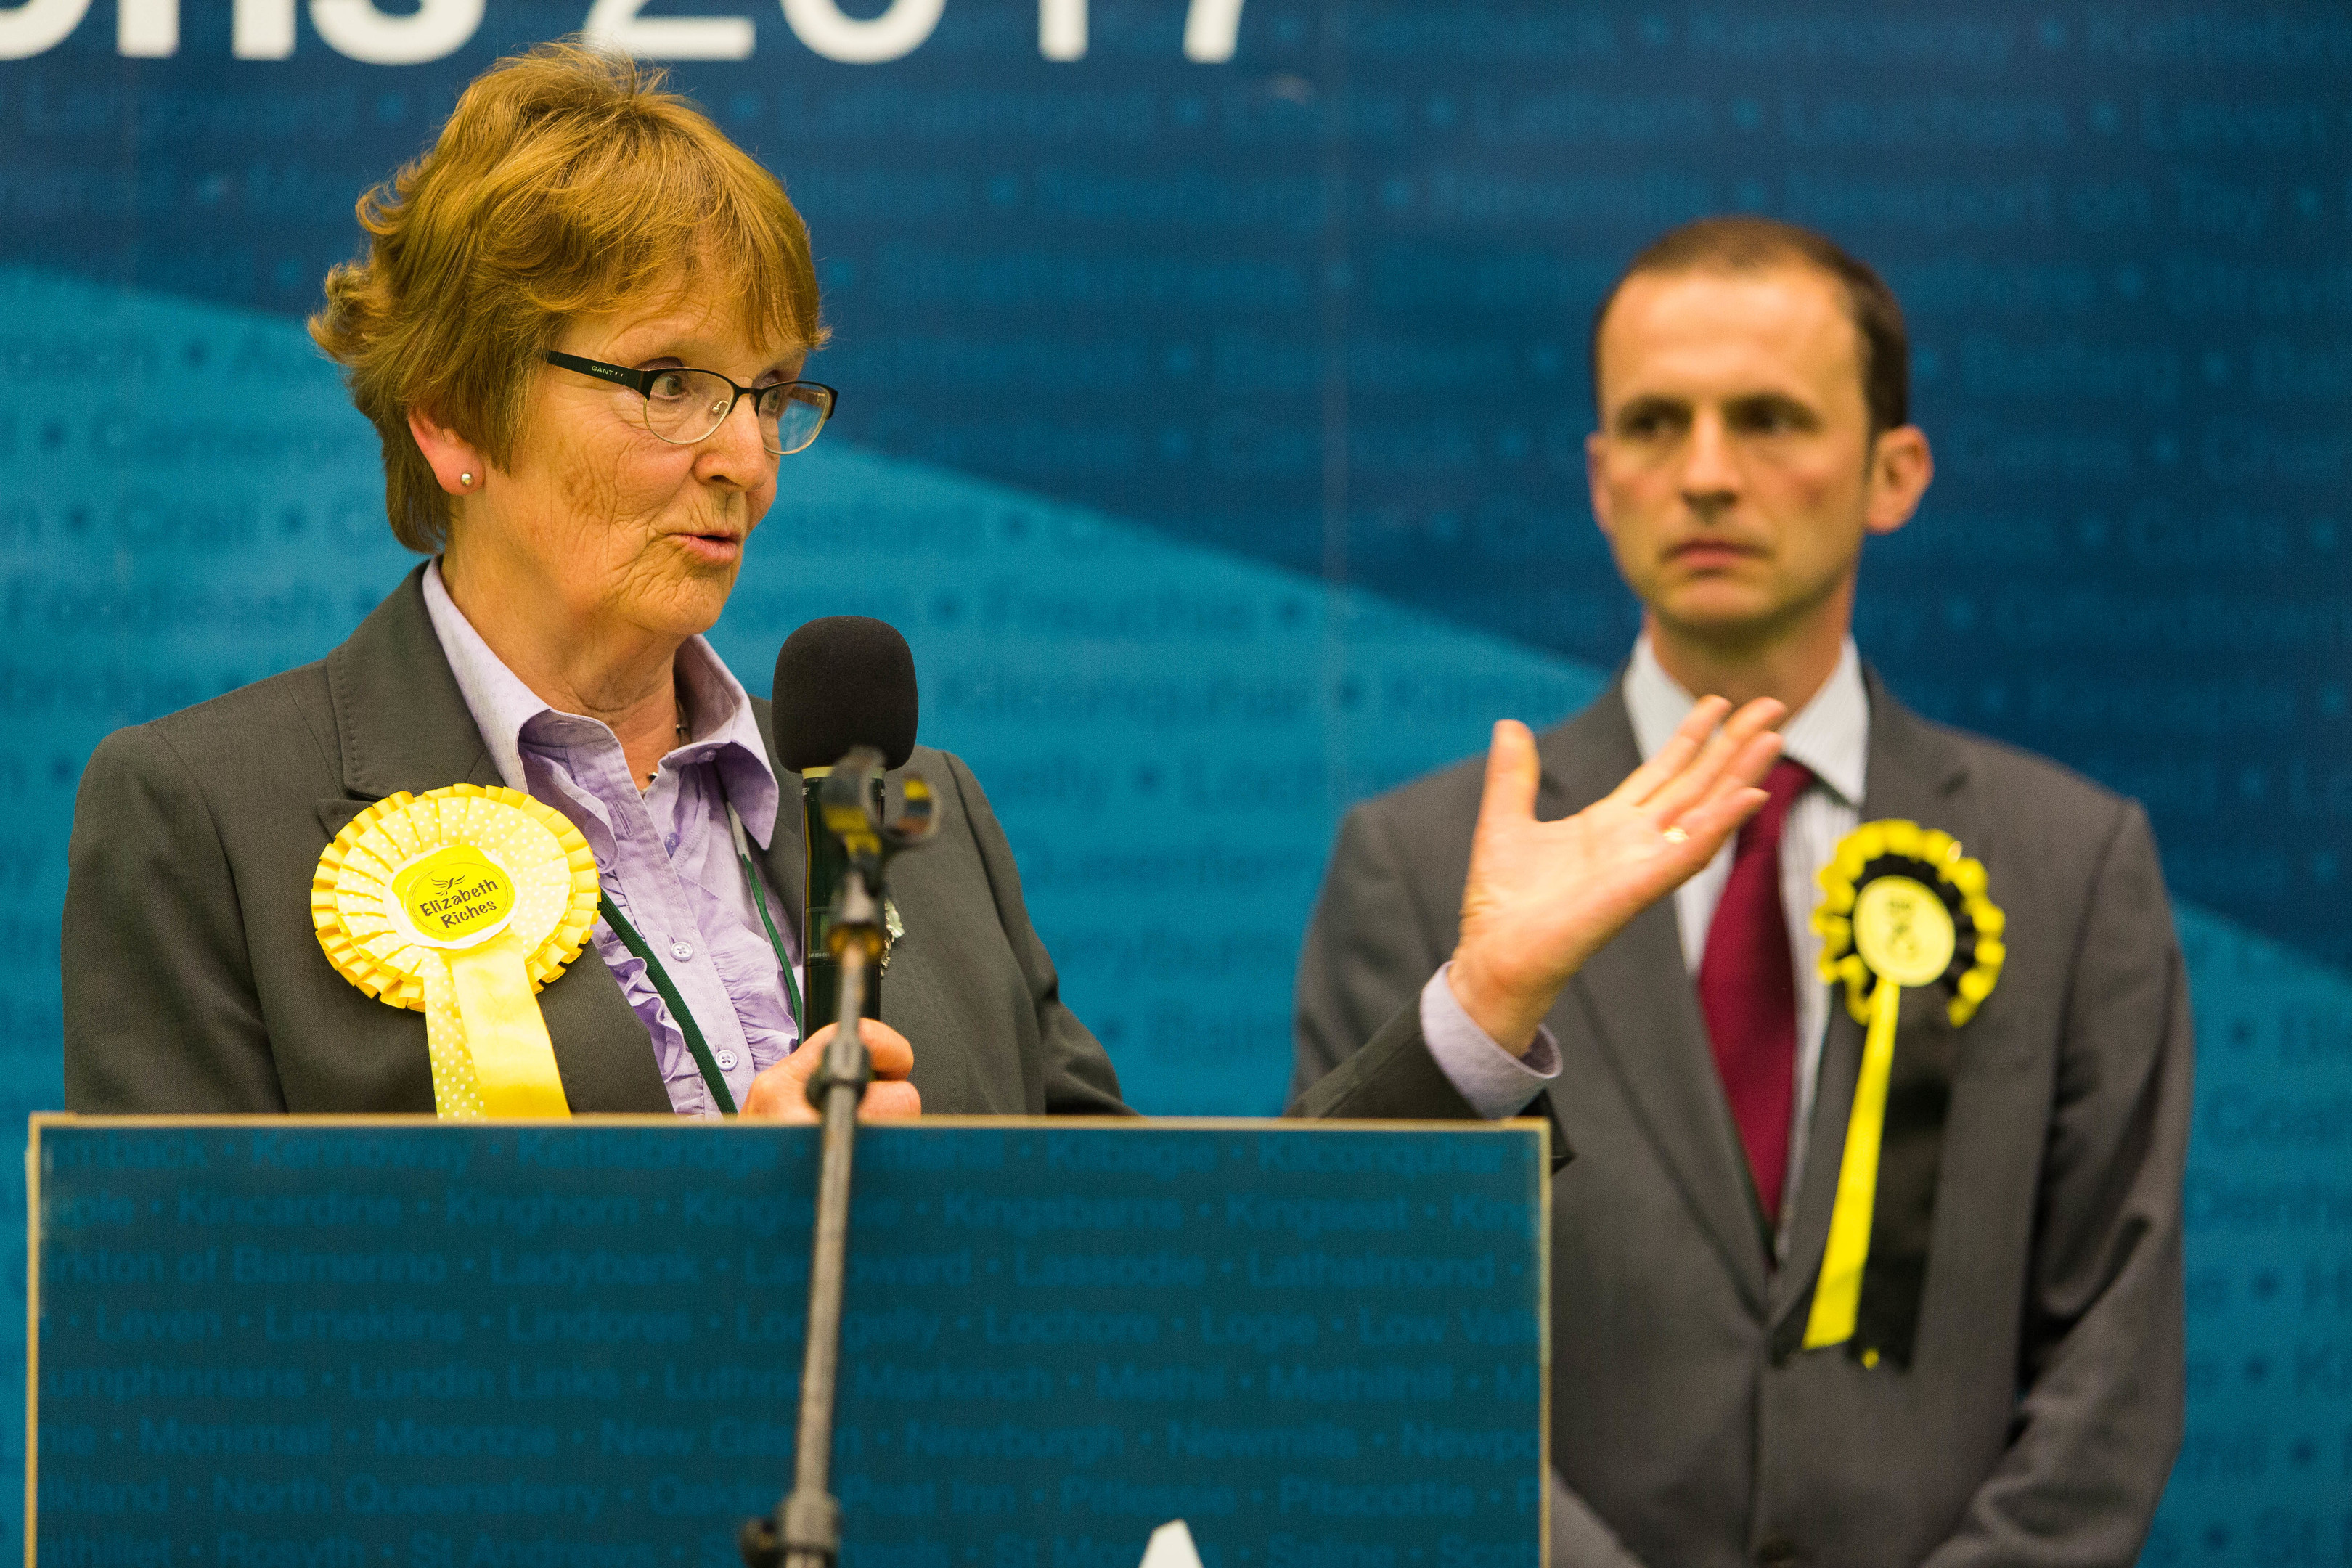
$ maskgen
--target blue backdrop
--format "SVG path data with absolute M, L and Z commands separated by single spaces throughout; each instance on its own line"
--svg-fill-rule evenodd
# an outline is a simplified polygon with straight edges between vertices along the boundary
M 2149 804 L 2189 947 L 2202 1046 L 2190 1198 L 2191 1432 L 2151 1562 L 2352 1563 L 2352 16 L 2337 4 L 1729 5 L 1408 0 L 26 0 L 0 14 L 0 1093 L 20 1109 L 58 1103 L 58 908 L 75 779 L 100 734 L 323 653 L 397 580 L 373 439 L 299 331 L 326 266 L 355 249 L 352 197 L 425 143 L 463 83 L 501 51 L 592 23 L 651 55 L 784 178 L 812 222 L 837 342 L 815 372 L 845 392 L 834 430 L 795 460 L 716 641 L 757 689 L 783 633 L 814 614 L 872 612 L 908 632 L 925 686 L 924 739 L 969 754 L 1004 815 L 1071 1001 L 1109 1045 L 1135 1103 L 1160 1112 L 1271 1110 L 1286 1072 L 1289 969 L 1339 809 L 1475 746 L 1494 716 L 1551 721 L 1597 691 L 1635 624 L 1583 503 L 1584 332 L 1599 291 L 1637 244 L 1687 216 L 1754 209 L 1822 226 L 1880 266 L 1906 303 L 1939 479 L 1912 527 L 1870 547 L 1858 636 L 1899 692 L 1930 714 L 2042 750 Z

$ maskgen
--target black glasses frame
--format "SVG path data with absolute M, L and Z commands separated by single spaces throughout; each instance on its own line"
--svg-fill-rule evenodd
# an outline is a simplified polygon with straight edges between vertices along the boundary
M 742 397 L 801 386 L 823 394 L 824 402 L 817 431 L 819 435 L 837 407 L 839 393 L 825 384 L 802 380 L 751 386 L 737 384 L 721 373 L 681 365 L 659 370 L 639 370 L 554 351 L 548 351 L 542 355 L 547 363 L 589 375 L 632 390 L 649 399 L 651 386 L 660 376 L 688 371 L 717 377 L 733 389 L 729 406 L 710 430 L 692 442 L 671 442 L 677 445 L 697 444 L 722 426 Z M 793 455 L 812 445 L 816 437 L 813 433 L 807 444 L 778 456 Z M 654 432 L 659 439 L 669 440 Z

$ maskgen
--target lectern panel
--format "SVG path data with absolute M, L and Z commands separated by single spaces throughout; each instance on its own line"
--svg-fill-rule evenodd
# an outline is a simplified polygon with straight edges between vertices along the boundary
M 30 1557 L 44 1568 L 733 1568 L 739 1520 L 771 1510 L 790 1479 L 817 1146 L 813 1131 L 745 1124 L 122 1123 L 61 1120 L 36 1125 Z M 833 1484 L 845 1507 L 846 1568 L 1132 1568 L 1153 1525 L 1185 1518 L 1210 1568 L 1536 1568 L 1543 1504 L 1545 1144 L 1539 1127 L 992 1122 L 867 1130 L 859 1142 Z

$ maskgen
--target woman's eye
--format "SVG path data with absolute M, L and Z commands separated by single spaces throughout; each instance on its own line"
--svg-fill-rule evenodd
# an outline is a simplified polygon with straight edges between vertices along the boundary
M 646 395 L 649 398 L 657 401 L 680 401 L 688 395 L 688 380 L 681 372 L 664 372 L 656 377 Z

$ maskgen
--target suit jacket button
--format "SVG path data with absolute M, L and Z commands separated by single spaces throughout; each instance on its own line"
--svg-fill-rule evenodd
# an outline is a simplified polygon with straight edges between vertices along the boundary
M 1757 1554 L 1758 1568 L 1794 1568 L 1801 1555 L 1794 1542 L 1783 1537 L 1773 1537 L 1768 1539 L 1759 1545 Z

